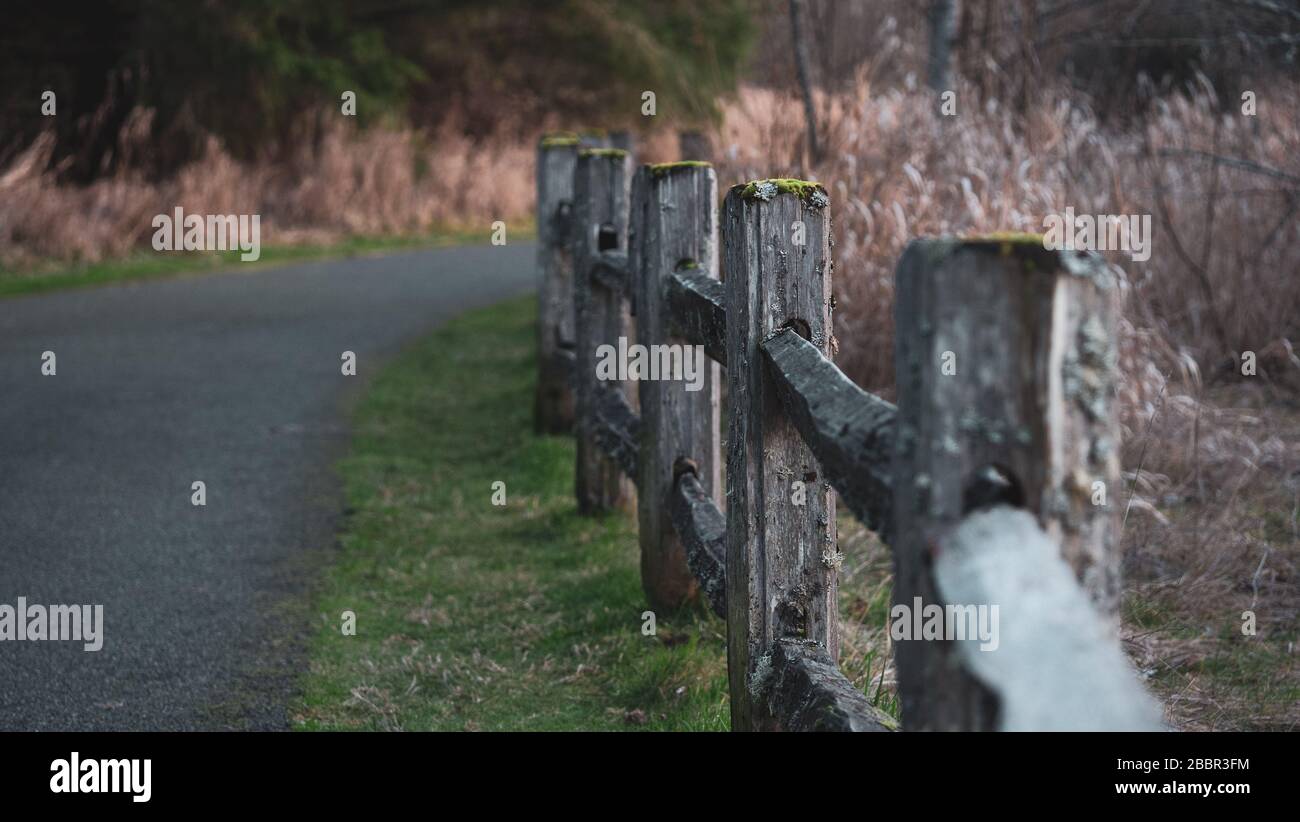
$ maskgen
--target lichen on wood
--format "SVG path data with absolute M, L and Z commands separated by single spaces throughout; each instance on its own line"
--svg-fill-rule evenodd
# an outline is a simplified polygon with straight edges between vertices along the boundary
M 816 642 L 783 639 L 776 642 L 772 652 L 764 657 L 765 663 L 760 666 L 762 677 L 755 677 L 755 684 L 767 708 L 767 712 L 777 720 L 783 731 L 868 732 L 898 730 L 898 722 L 879 709 L 845 677 L 823 647 Z
M 704 161 L 689 160 L 691 161 L 682 161 L 665 163 L 651 164 L 646 165 L 655 179 L 660 179 L 678 170 L 690 168 L 712 167 L 712 164 Z
M 820 183 L 792 178 L 770 178 L 772 179 L 756 180 L 739 186 L 742 198 L 749 200 L 769 201 L 780 194 L 793 194 L 808 206 L 814 208 L 824 208 L 829 205 L 829 198 L 825 189 Z

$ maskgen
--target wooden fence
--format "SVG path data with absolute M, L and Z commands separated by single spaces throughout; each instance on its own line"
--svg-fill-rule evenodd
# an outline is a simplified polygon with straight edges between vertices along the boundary
M 542 141 L 538 157 L 542 336 L 572 327 L 571 357 L 565 362 L 543 344 L 538 396 L 572 396 L 577 447 L 575 490 L 582 513 L 637 510 L 643 585 L 652 608 L 673 609 L 701 596 L 726 623 L 733 730 L 886 730 L 896 728 L 839 670 L 837 498 L 890 545 L 895 569 L 893 603 L 907 608 L 922 637 L 896 639 L 894 645 L 903 728 L 932 730 L 1159 729 L 1161 712 L 1134 677 L 1116 637 L 1118 592 L 1118 433 L 1112 412 L 1116 297 L 1107 268 L 1091 254 L 1046 251 L 1036 238 L 924 239 L 909 244 L 897 268 L 895 306 L 897 406 L 860 389 L 834 365 L 831 201 L 821 185 L 791 180 L 761 180 L 730 188 L 718 214 L 716 173 L 703 161 L 634 167 L 627 151 L 554 138 Z M 701 346 L 709 360 L 695 379 L 633 379 L 623 372 L 597 374 L 603 352 L 627 350 L 635 341 L 670 371 L 681 345 Z M 978 609 L 995 607 L 995 643 L 960 633 Z M 725 480 L 719 428 L 724 368 L 728 411 Z M 562 429 L 539 401 L 538 430 Z

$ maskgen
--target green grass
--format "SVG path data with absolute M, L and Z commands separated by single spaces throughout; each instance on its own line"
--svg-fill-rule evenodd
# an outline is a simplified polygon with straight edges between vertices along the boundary
M 573 492 L 574 447 L 571 438 L 533 435 L 531 413 L 535 372 L 533 297 L 464 315 L 407 352 L 377 377 L 356 412 L 353 452 L 341 465 L 350 510 L 336 564 L 327 572 L 317 604 L 319 627 L 309 646 L 310 664 L 294 725 L 301 729 L 578 730 L 601 729 L 722 730 L 728 726 L 724 623 L 699 611 L 673 617 L 659 615 L 656 636 L 644 636 L 635 522 L 623 514 L 596 520 L 577 516 Z M 339 626 L 345 609 L 356 612 L 357 635 L 344 636 Z M 507 505 L 492 505 L 493 482 L 506 485 Z
M 189 273 L 208 273 L 225 268 L 237 267 L 242 270 L 320 259 L 359 256 L 385 252 L 431 248 L 474 242 L 487 242 L 490 230 L 446 229 L 422 235 L 353 237 L 335 243 L 295 245 L 264 245 L 256 262 L 241 262 L 240 251 L 164 253 L 151 251 L 139 251 L 127 257 L 89 264 L 45 264 L 19 270 L 0 267 L 0 298 Z M 512 239 L 526 239 L 536 235 L 532 225 L 508 226 L 508 236 Z
M 1295 630 L 1270 626 L 1254 637 L 1241 634 L 1240 610 L 1194 609 L 1177 589 L 1169 588 L 1161 592 L 1127 593 L 1123 601 L 1123 620 L 1127 629 L 1138 636 L 1153 634 L 1163 643 L 1151 668 L 1150 687 L 1163 700 L 1177 699 L 1183 704 L 1182 712 L 1193 729 L 1236 730 L 1296 730 L 1296 706 L 1300 704 L 1300 671 L 1293 648 L 1300 636 Z

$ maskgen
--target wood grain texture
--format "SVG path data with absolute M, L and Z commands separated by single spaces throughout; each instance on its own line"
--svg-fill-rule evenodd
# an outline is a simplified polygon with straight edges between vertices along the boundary
M 589 276 L 595 283 L 613 293 L 626 296 L 630 292 L 627 253 L 612 251 L 604 251 L 599 254 L 592 263 Z
M 783 639 L 775 643 L 771 659 L 771 669 L 761 695 L 768 714 L 775 717 L 781 729 L 787 731 L 852 732 L 873 732 L 898 730 L 898 723 L 887 714 L 873 706 L 868 698 L 844 676 L 822 646 L 817 642 Z
M 652 608 L 671 610 L 697 598 L 700 588 L 687 562 L 686 551 L 671 522 L 675 462 L 684 457 L 693 461 L 698 482 L 710 499 L 721 502 L 720 409 L 720 371 L 717 363 L 701 358 L 704 370 L 698 390 L 692 390 L 685 379 L 644 380 L 638 384 L 642 423 L 638 483 L 638 517 L 642 584 Z M 672 332 L 664 287 L 675 270 L 687 264 L 698 278 L 718 278 L 717 243 L 716 176 L 709 166 L 676 166 L 662 172 L 643 166 L 633 182 L 632 234 L 629 252 L 629 271 L 637 322 L 637 342 L 647 347 L 671 345 L 685 347 L 691 343 Z
M 786 414 L 768 372 L 759 346 L 786 325 L 800 327 L 823 355 L 828 355 L 832 331 L 829 202 L 821 189 L 807 203 L 796 193 L 782 193 L 769 184 L 757 188 L 765 196 L 746 196 L 744 185 L 731 189 L 724 202 L 722 227 L 727 314 L 727 368 L 729 415 L 727 479 L 727 565 L 728 645 L 732 724 L 734 731 L 779 728 L 756 690 L 777 639 L 808 639 L 823 647 L 832 662 L 838 658 L 837 564 L 834 500 L 818 462 Z M 801 233 L 805 243 L 794 242 Z
M 972 509 L 1002 502 L 1034 513 L 1102 614 L 1114 615 L 1118 595 L 1119 559 L 1117 542 L 1118 434 L 1110 407 L 1113 392 L 1115 289 L 1104 263 L 1090 254 L 1048 251 L 1032 240 L 929 240 L 910 243 L 897 268 L 895 317 L 898 417 L 892 475 L 895 484 L 894 515 L 895 605 L 943 604 L 931 572 L 937 541 Z M 997 722 L 997 697 L 952 658 L 951 643 L 914 640 L 894 643 L 903 720 L 907 729 L 991 729 Z M 1105 482 L 1108 505 L 1092 505 L 1092 483 Z
M 618 389 L 604 383 L 596 383 L 591 408 L 591 428 L 596 444 L 607 457 L 615 462 L 629 479 L 635 479 L 638 471 L 638 453 L 641 434 L 641 421 Z
M 537 151 L 537 222 L 538 238 L 537 259 L 539 308 L 537 338 L 539 371 L 534 406 L 534 428 L 539 433 L 559 434 L 572 432 L 574 419 L 574 398 L 572 385 L 574 330 L 573 270 L 570 234 L 574 173 L 578 148 L 577 144 L 551 145 L 541 143 Z
M 671 500 L 670 516 L 673 528 L 685 549 L 687 564 L 710 608 L 722 619 L 726 620 L 726 518 L 711 495 L 700 483 L 693 466 L 688 470 L 680 470 Z
M 810 343 L 788 328 L 762 343 L 773 382 L 788 415 L 820 463 L 826 477 L 855 515 L 887 542 L 892 521 L 892 487 L 889 475 L 897 410 L 893 405 L 861 389 Z
M 618 346 L 620 337 L 627 338 L 632 334 L 630 317 L 621 295 L 600 286 L 587 275 L 602 252 L 627 252 L 629 160 L 623 153 L 582 151 L 578 154 L 574 177 L 574 229 L 573 240 L 574 270 L 583 273 L 573 284 L 576 337 L 574 372 L 577 445 L 575 488 L 579 513 L 594 514 L 617 509 L 628 510 L 635 506 L 635 486 L 616 462 L 604 454 L 594 437 L 597 352 L 601 345 Z M 631 387 L 624 381 L 607 381 L 604 386 L 626 392 Z
M 690 343 L 703 346 L 707 356 L 722 365 L 726 365 L 726 321 L 725 290 L 716 277 L 692 273 L 683 273 L 670 276 L 667 281 L 667 299 L 672 329 L 679 336 Z

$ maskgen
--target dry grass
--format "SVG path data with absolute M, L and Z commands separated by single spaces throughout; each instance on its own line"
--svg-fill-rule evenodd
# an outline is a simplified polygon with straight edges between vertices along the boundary
M 1162 98 L 1140 126 L 1105 128 L 1082 100 L 1045 93 L 1025 117 L 992 104 L 944 119 L 927 91 L 900 86 L 875 90 L 868 66 L 849 94 L 818 99 L 827 158 L 811 164 L 804 155 L 802 104 L 793 94 L 750 88 L 725 112 L 720 175 L 723 185 L 762 176 L 809 176 L 828 184 L 835 216 L 838 363 L 856 382 L 891 396 L 893 269 L 907 241 L 922 235 L 1042 230 L 1042 216 L 1072 207 L 1080 214 L 1151 214 L 1154 232 L 1150 261 L 1109 257 L 1124 290 L 1119 396 L 1123 435 L 1126 576 L 1125 637 L 1130 652 L 1165 700 L 1172 723 L 1187 728 L 1293 728 L 1300 724 L 1300 670 L 1295 649 L 1300 583 L 1300 539 L 1295 522 L 1300 499 L 1300 432 L 1296 411 L 1300 364 L 1290 343 L 1300 331 L 1300 156 L 1300 86 L 1279 84 L 1269 90 L 1270 109 L 1251 119 L 1220 109 L 1209 86 Z M 845 528 L 845 669 L 872 693 L 893 680 L 881 610 L 888 601 L 888 566 L 881 546 Z M 1244 610 L 1256 612 L 1258 634 L 1248 638 L 1240 631 Z M 1241 354 L 1257 354 L 1259 375 L 1241 375 Z M 973 88 L 961 88 L 958 100 L 976 100 Z
M 1048 92 L 1027 117 L 993 106 L 943 118 L 927 90 L 874 89 L 866 70 L 851 93 L 819 101 L 828 159 L 814 165 L 804 161 L 802 105 L 795 95 L 750 88 L 726 111 L 719 178 L 724 185 L 763 176 L 810 175 L 828 184 L 834 202 L 838 296 L 837 333 L 844 345 L 841 366 L 864 385 L 880 389 L 892 384 L 892 327 L 888 323 L 894 265 L 907 242 L 918 236 L 1005 230 L 1042 231 L 1044 215 L 1073 207 L 1079 214 L 1152 214 L 1155 232 L 1152 257 L 1145 264 L 1113 257 L 1128 294 L 1131 343 L 1145 350 L 1144 360 L 1163 374 L 1191 359 L 1221 371 L 1243 350 L 1262 351 L 1276 379 L 1295 372 L 1300 363 L 1288 355 L 1300 310 L 1300 290 L 1292 273 L 1300 262 L 1300 167 L 1293 149 L 1300 145 L 1300 87 L 1276 90 L 1271 110 L 1251 119 L 1214 113 L 1212 95 L 1168 97 L 1142 130 L 1104 131 L 1082 101 L 1067 102 Z M 1194 151 L 1239 158 L 1295 179 L 1212 163 Z M 1151 402 L 1163 382 L 1145 367 L 1131 372 L 1148 390 L 1129 397 Z M 975 99 L 974 89 L 963 89 L 958 100 Z
M 802 104 L 793 94 L 749 87 L 727 105 L 715 141 L 721 187 L 758 177 L 808 176 L 828 184 L 835 218 L 838 362 L 861 386 L 892 395 L 892 271 L 907 242 L 921 235 L 1041 229 L 1043 216 L 1072 206 L 1077 213 L 1150 213 L 1154 227 L 1150 261 L 1110 258 L 1125 293 L 1119 383 L 1125 481 L 1126 635 L 1130 651 L 1168 702 L 1171 719 L 1185 727 L 1294 727 L 1300 720 L 1295 654 L 1300 552 L 1296 521 L 1300 480 L 1300 423 L 1296 414 L 1300 364 L 1291 344 L 1300 330 L 1300 85 L 1280 81 L 1260 90 L 1256 118 L 1219 105 L 1208 85 L 1166 95 L 1136 124 L 1102 125 L 1085 100 L 1060 88 L 1042 88 L 1024 109 L 982 103 L 974 86 L 958 86 L 958 116 L 940 117 L 931 94 L 906 80 L 877 85 L 878 67 L 895 64 L 896 39 L 843 91 L 817 100 L 827 157 L 814 165 L 804 157 Z M 50 144 L 40 141 L 0 175 L 0 264 L 19 265 L 47 258 L 94 260 L 149 243 L 151 216 L 178 206 L 197 213 L 260 212 L 266 241 L 285 243 L 354 234 L 403 233 L 532 216 L 534 143 L 503 134 L 474 143 L 451 124 L 435 135 L 400 129 L 355 133 L 341 125 L 286 157 L 240 166 L 213 143 L 204 160 L 162 184 L 123 174 L 80 189 L 55 186 L 43 169 Z M 846 530 L 845 542 L 863 549 L 846 579 L 845 615 L 860 627 L 845 629 L 845 667 L 853 677 L 889 699 L 882 615 L 888 599 L 888 562 Z M 676 146 L 666 130 L 641 147 L 643 160 L 672 160 Z M 123 150 L 141 150 L 149 115 L 141 113 L 121 136 Z M 1241 639 L 1240 612 L 1249 608 L 1259 615 L 1258 637 Z M 1241 354 L 1257 354 L 1258 376 L 1240 375 Z M 1245 674 L 1231 665 L 1249 658 Z
M 532 144 L 502 135 L 475 141 L 465 138 L 451 122 L 436 134 L 390 129 L 358 131 L 338 122 L 317 141 L 300 140 L 287 157 L 267 158 L 251 165 L 236 162 L 212 139 L 203 158 L 169 180 L 154 182 L 128 171 L 83 187 L 57 185 L 47 170 L 51 139 L 42 137 L 0 174 L 0 265 L 19 268 L 41 261 L 98 261 L 149 245 L 152 216 L 181 207 L 188 213 L 260 214 L 264 243 L 289 244 L 382 234 L 415 234 L 437 228 L 457 229 L 484 226 L 498 219 L 514 224 L 531 218 L 534 196 Z M 124 151 L 143 151 L 151 115 L 139 111 L 118 140 Z

